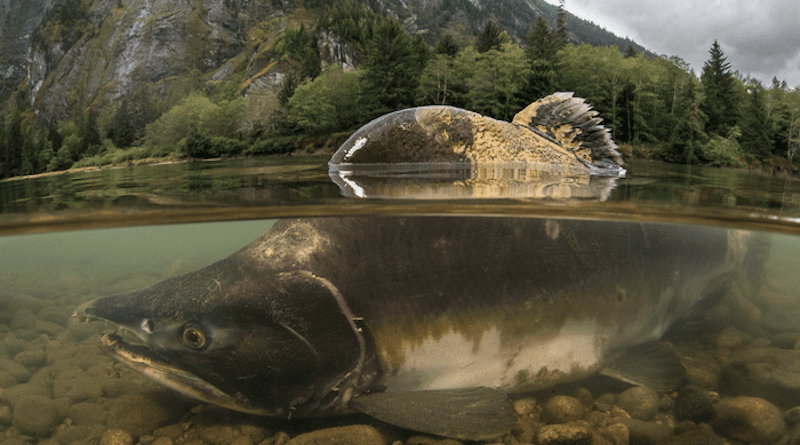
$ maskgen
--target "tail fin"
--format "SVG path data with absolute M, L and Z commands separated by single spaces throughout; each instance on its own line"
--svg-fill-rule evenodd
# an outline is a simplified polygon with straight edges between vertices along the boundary
M 592 109 L 590 105 L 585 103 L 585 99 L 574 97 L 572 92 L 563 92 L 550 95 L 531 104 L 516 115 L 513 120 L 514 124 L 526 126 L 538 134 L 572 151 L 581 158 L 590 158 L 593 165 L 603 168 L 615 168 L 624 164 L 620 153 L 616 150 L 618 147 L 611 138 L 608 129 L 601 124 L 602 118 L 597 117 L 598 112 Z

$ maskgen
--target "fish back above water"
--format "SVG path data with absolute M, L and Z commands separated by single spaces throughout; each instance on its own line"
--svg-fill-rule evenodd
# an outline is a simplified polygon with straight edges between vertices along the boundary
M 442 423 L 444 430 L 426 428 L 424 411 L 409 420 L 389 416 L 383 402 L 370 403 L 370 393 L 410 394 L 392 403 L 405 404 L 438 390 L 436 401 L 448 395 L 462 401 L 485 394 L 470 388 L 494 388 L 503 392 L 525 392 L 584 377 L 602 369 L 615 369 L 620 377 L 636 382 L 641 366 L 605 368 L 616 360 L 636 364 L 664 354 L 650 346 L 705 298 L 718 294 L 746 260 L 748 233 L 721 228 L 650 223 L 534 218 L 453 217 L 389 217 L 310 218 L 279 221 L 258 239 L 230 257 L 191 274 L 167 280 L 143 291 L 89 302 L 75 312 L 82 319 L 103 319 L 138 337 L 139 346 L 114 333 L 105 335 L 101 343 L 110 354 L 162 383 L 204 401 L 247 412 L 280 416 L 327 415 L 355 408 L 408 428 L 468 439 L 490 437 L 498 431 Z M 508 427 L 509 409 L 494 402 L 453 408 L 478 417 L 497 411 L 499 429 Z M 662 382 L 674 369 L 644 371 L 641 381 Z

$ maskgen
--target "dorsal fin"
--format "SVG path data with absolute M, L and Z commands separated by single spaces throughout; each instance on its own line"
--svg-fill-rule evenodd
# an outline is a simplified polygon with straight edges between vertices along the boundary
M 514 124 L 528 127 L 533 131 L 572 151 L 581 157 L 588 154 L 591 158 L 591 162 L 597 166 L 617 167 L 625 164 L 607 128 L 601 125 L 602 119 L 597 117 L 598 113 L 585 103 L 585 99 L 574 97 L 572 92 L 561 92 L 550 95 L 531 104 L 516 115 L 513 120 Z

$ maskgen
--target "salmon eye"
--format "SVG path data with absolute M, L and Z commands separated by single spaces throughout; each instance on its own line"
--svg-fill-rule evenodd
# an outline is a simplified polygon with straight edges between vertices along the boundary
M 140 329 L 148 334 L 152 334 L 154 330 L 154 322 L 150 319 L 143 319 L 140 324 Z
M 198 350 L 202 350 L 206 348 L 210 340 L 201 326 L 193 322 L 189 322 L 184 327 L 182 333 L 182 338 L 184 345 L 191 349 Z

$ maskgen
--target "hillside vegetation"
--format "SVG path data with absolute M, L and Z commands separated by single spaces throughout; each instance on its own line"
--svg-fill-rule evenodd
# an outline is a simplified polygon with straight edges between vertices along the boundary
M 679 57 L 654 57 L 633 46 L 593 46 L 574 30 L 583 25 L 561 10 L 550 16 L 529 6 L 537 19 L 505 28 L 501 23 L 516 23 L 501 10 L 475 17 L 468 6 L 453 13 L 457 0 L 439 2 L 439 7 L 424 9 L 414 22 L 358 0 L 338 0 L 331 2 L 306 2 L 277 16 L 253 19 L 244 40 L 219 46 L 201 21 L 193 21 L 190 9 L 185 18 L 197 40 L 184 42 L 186 52 L 204 53 L 210 44 L 230 52 L 219 60 L 200 63 L 190 56 L 177 62 L 174 75 L 160 77 L 134 71 L 128 93 L 114 97 L 108 85 L 79 108 L 67 108 L 45 119 L 36 107 L 45 99 L 24 87 L 7 97 L 7 113 L 0 124 L 0 178 L 83 166 L 145 162 L 153 160 L 275 154 L 299 150 L 333 150 L 352 131 L 372 119 L 393 110 L 422 105 L 449 104 L 508 121 L 528 103 L 557 91 L 572 91 L 588 100 L 600 113 L 618 143 L 626 144 L 629 153 L 677 162 L 735 166 L 790 163 L 797 151 L 800 93 L 776 79 L 768 87 L 736 74 L 715 42 L 700 80 Z M 88 35 L 107 32 L 75 14 L 47 22 L 45 40 L 72 39 L 89 58 Z M 442 22 L 436 32 L 422 32 L 419 27 Z M 81 90 L 63 96 L 79 105 Z M 111 10 L 121 22 L 129 11 Z M 482 28 L 464 25 L 483 20 Z M 98 68 L 98 77 L 109 75 Z

